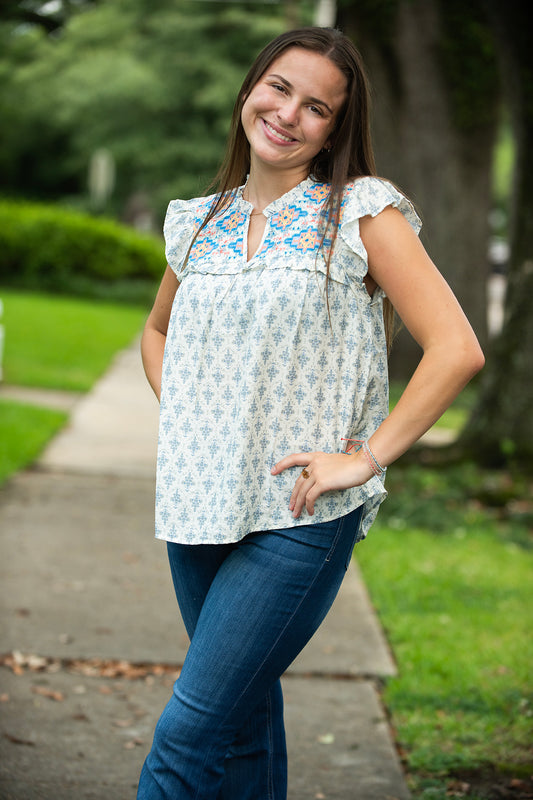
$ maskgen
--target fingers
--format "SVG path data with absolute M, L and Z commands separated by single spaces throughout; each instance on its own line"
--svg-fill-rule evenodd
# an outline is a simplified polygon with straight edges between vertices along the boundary
M 286 469 L 295 466 L 300 466 L 304 467 L 308 465 L 313 457 L 314 453 L 293 453 L 293 454 L 286 456 L 271 468 L 271 474 L 275 475 L 280 473 Z
M 309 468 L 310 463 L 316 454 L 314 453 L 294 453 L 285 457 L 272 467 L 271 474 L 276 475 L 291 467 L 299 466 L 303 467 L 302 471 L 297 478 L 289 503 L 289 510 L 293 512 L 293 518 L 299 518 L 305 504 L 309 516 L 314 514 L 314 503 L 319 493 L 315 495 L 309 492 L 315 483 L 314 479 Z
M 297 480 L 289 503 L 289 510 L 292 512 L 295 519 L 300 516 L 305 506 L 307 512 L 311 517 L 314 513 L 314 507 L 316 499 L 320 496 L 321 492 L 318 488 L 316 478 L 306 469 L 307 477 L 302 473 Z
M 299 518 L 305 504 L 308 514 L 312 516 L 314 512 L 314 502 L 317 497 L 313 497 L 312 489 L 315 484 L 315 480 L 309 467 L 305 467 L 297 478 L 289 503 L 289 510 L 293 512 L 293 518 Z
M 314 482 L 308 469 L 307 468 L 313 456 L 313 453 L 294 453 L 284 458 L 271 468 L 271 474 L 276 475 L 291 467 L 299 466 L 304 467 L 296 481 L 289 503 L 289 510 L 293 512 L 293 518 L 299 518 L 305 502 L 309 515 L 314 514 L 314 500 L 311 504 L 307 502 L 307 492 Z
M 310 516 L 314 515 L 315 502 L 323 494 L 328 491 L 345 489 L 362 484 L 369 480 L 373 475 L 366 459 L 358 454 L 353 455 L 339 454 L 329 454 L 322 452 L 298 453 L 289 455 L 281 460 L 272 468 L 271 473 L 275 476 L 290 467 L 298 466 L 302 468 L 296 479 L 289 503 L 289 507 L 294 519 L 298 518 L 305 507 Z

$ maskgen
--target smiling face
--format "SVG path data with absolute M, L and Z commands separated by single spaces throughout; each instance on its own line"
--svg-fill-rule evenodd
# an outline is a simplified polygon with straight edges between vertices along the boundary
M 329 139 L 335 127 L 336 119 L 346 97 L 346 79 L 340 70 L 324 55 L 293 46 L 273 62 L 249 93 L 242 108 L 241 121 L 250 146 L 250 156 L 251 168 L 259 164 L 277 169 L 291 170 L 306 178 L 312 160 L 316 154 L 329 145 Z

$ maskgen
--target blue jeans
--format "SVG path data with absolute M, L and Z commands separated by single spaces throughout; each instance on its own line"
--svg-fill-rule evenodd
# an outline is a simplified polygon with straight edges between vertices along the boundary
M 219 545 L 194 545 L 168 544 L 169 561 L 179 605 L 191 642 L 179 679 L 156 727 L 152 748 L 144 764 L 136 800 L 285 800 L 287 791 L 287 763 L 280 677 L 310 639 L 332 605 L 350 561 L 353 546 L 358 537 L 361 508 L 331 522 L 249 534 L 238 543 Z

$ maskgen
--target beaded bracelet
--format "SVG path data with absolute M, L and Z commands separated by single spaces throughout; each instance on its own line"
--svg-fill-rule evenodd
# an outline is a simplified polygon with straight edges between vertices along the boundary
M 345 454 L 355 453 L 362 449 L 364 455 L 369 464 L 374 475 L 381 478 L 385 473 L 385 468 L 380 465 L 369 446 L 367 440 L 359 439 L 343 439 L 340 440 L 346 443 L 345 448 L 342 452 Z

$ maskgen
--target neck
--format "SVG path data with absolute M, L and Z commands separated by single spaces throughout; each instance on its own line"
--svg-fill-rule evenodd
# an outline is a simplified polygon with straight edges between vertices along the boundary
M 249 175 L 244 195 L 247 200 L 252 203 L 255 209 L 263 210 L 267 206 L 297 185 L 308 176 L 308 170 L 277 170 L 267 169 L 251 164 Z

